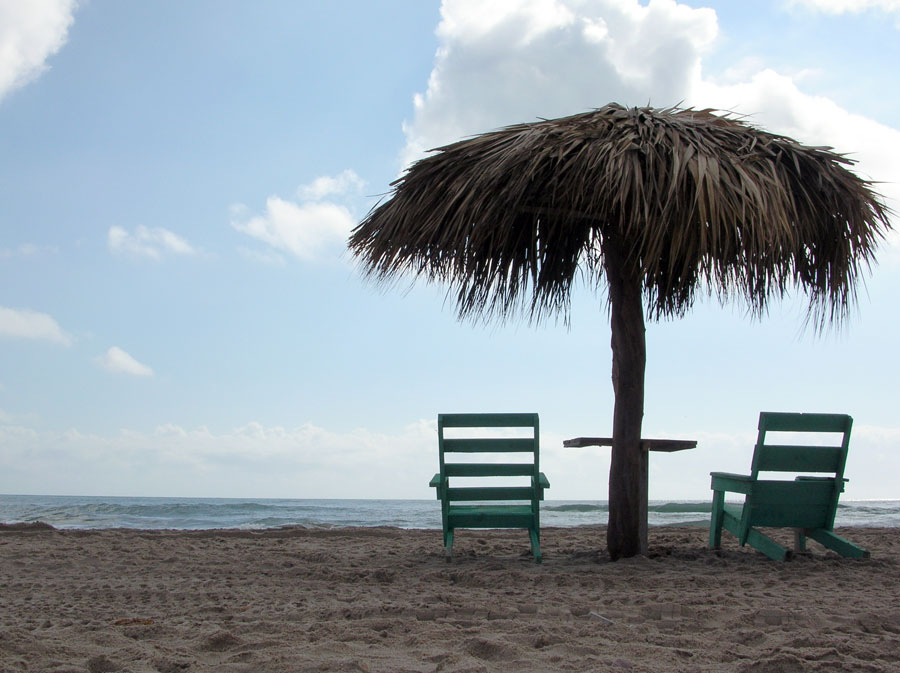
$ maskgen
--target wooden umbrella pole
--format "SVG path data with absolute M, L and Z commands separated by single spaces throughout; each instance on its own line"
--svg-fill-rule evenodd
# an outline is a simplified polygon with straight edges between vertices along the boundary
M 641 437 L 644 396 L 644 379 L 646 362 L 645 333 L 640 270 L 629 268 L 625 249 L 616 236 L 605 236 L 603 243 L 603 255 L 609 289 L 611 329 L 611 344 L 613 357 L 612 378 L 615 398 L 613 426 L 613 440 L 609 481 L 609 523 L 607 531 L 608 550 L 613 560 L 646 552 L 646 536 L 641 534 L 646 525 L 647 477 L 647 465 L 641 445 Z

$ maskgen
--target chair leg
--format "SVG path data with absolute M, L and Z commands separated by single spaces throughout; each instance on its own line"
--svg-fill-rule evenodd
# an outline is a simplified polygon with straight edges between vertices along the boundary
M 820 529 L 811 529 L 806 531 L 807 536 L 815 540 L 824 546 L 836 552 L 842 556 L 850 558 L 869 558 L 869 551 L 837 535 L 831 531 Z
M 452 549 L 454 537 L 454 529 L 449 529 L 444 532 L 444 546 L 445 558 L 448 563 L 452 560 Z
M 767 536 L 761 533 L 756 528 L 750 528 L 747 537 L 747 543 L 770 558 L 777 561 L 785 561 L 790 559 L 792 555 L 791 551 L 780 545 Z
M 804 553 L 807 551 L 806 542 L 806 530 L 799 528 L 794 528 L 794 552 L 799 553 Z
M 531 548 L 532 554 L 536 563 L 542 563 L 542 556 L 540 546 L 538 530 L 533 529 L 529 529 L 529 533 L 531 541 Z
M 721 537 L 723 521 L 724 497 L 724 491 L 714 491 L 711 513 L 710 531 L 709 538 L 709 548 L 718 550 L 721 546 Z

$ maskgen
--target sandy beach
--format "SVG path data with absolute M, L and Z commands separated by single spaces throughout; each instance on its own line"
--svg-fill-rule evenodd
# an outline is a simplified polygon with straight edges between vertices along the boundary
M 843 529 L 844 536 L 871 549 L 871 559 L 845 561 L 811 542 L 812 553 L 787 563 L 772 562 L 750 548 L 740 549 L 729 536 L 721 552 L 706 550 L 706 528 L 651 528 L 650 555 L 610 564 L 602 549 L 605 530 L 593 527 L 546 529 L 543 533 L 544 564 L 536 566 L 527 555 L 527 536 L 521 531 L 460 531 L 453 563 L 444 562 L 438 531 L 381 528 L 316 530 L 296 528 L 255 531 L 63 531 L 33 525 L 0 527 L 0 670 L 64 673 L 245 671 L 462 672 L 493 671 L 736 671 L 740 672 L 897 671 L 900 653 L 900 529 Z

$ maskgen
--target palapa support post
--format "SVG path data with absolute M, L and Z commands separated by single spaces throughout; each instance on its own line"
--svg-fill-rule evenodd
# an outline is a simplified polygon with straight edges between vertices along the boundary
M 607 546 L 612 560 L 646 552 L 647 464 L 646 454 L 641 445 L 641 434 L 644 399 L 644 375 L 646 358 L 641 279 L 640 270 L 629 263 L 631 256 L 617 234 L 609 233 L 601 243 L 609 287 L 611 331 L 612 367 L 612 381 L 614 392 L 613 440 L 609 480 L 609 524 L 607 530 Z
M 641 456 L 641 480 L 640 527 L 641 553 L 646 553 L 648 549 L 648 503 L 649 481 L 649 451 L 668 453 L 691 449 L 697 446 L 697 440 L 654 438 L 645 438 L 640 440 Z M 580 448 L 590 446 L 613 446 L 613 437 L 577 437 L 565 440 L 562 445 L 569 448 Z

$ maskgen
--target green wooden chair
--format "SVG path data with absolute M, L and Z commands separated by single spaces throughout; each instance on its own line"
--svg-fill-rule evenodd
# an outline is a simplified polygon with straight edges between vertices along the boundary
M 456 528 L 519 528 L 529 530 L 532 554 L 536 562 L 541 562 L 539 504 L 549 483 L 545 475 L 539 471 L 539 419 L 536 413 L 513 414 L 442 414 L 438 416 L 439 471 L 430 482 L 441 502 L 444 548 L 449 562 Z M 483 478 L 497 478 L 518 477 L 520 482 L 527 477 L 527 485 L 509 485 L 510 479 L 493 479 L 507 485 L 454 486 L 449 481 L 456 478 Z M 486 437 L 445 437 L 445 430 L 461 428 L 491 429 Z M 474 462 L 478 454 L 511 454 L 528 455 L 517 462 L 483 462 L 497 458 L 489 455 L 482 457 L 482 462 Z M 498 431 L 530 427 L 531 437 L 497 437 Z
M 711 548 L 720 548 L 722 527 L 738 538 L 741 545 L 749 544 L 774 560 L 787 560 L 792 552 L 759 531 L 757 527 L 789 527 L 795 530 L 795 551 L 805 551 L 807 536 L 846 557 L 863 558 L 869 555 L 867 551 L 835 534 L 833 528 L 839 497 L 847 480 L 843 477 L 852 423 L 851 416 L 836 414 L 788 413 L 762 412 L 759 417 L 758 434 L 749 475 L 711 472 L 711 487 L 714 491 L 709 544 Z M 811 441 L 809 433 L 832 433 L 841 437 L 829 446 L 767 443 L 767 432 L 803 433 L 804 441 Z M 815 473 L 809 476 L 796 476 L 794 481 L 758 479 L 759 472 Z M 725 503 L 724 498 L 726 492 L 745 494 L 744 504 Z

